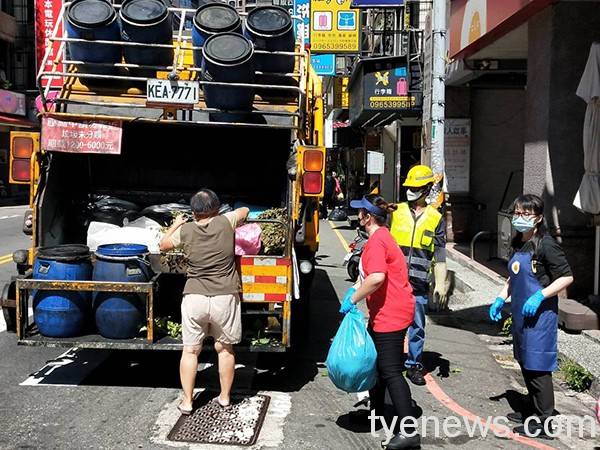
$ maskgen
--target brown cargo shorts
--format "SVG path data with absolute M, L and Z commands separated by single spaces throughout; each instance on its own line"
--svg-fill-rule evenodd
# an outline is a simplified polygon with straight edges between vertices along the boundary
M 184 346 L 196 346 L 201 345 L 206 336 L 212 336 L 214 340 L 226 344 L 235 344 L 240 342 L 242 334 L 241 317 L 241 307 L 239 295 L 235 294 L 208 296 L 197 294 L 188 294 L 183 297 L 181 308 L 182 320 L 182 337 Z

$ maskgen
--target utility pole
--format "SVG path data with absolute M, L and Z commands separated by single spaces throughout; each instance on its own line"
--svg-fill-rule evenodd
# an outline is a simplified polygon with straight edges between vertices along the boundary
M 424 79 L 423 145 L 424 150 L 423 163 L 429 163 L 433 171 L 436 181 L 442 181 L 444 174 L 444 142 L 445 96 L 446 48 L 446 0 L 433 0 L 433 7 L 428 22 L 428 32 L 425 37 L 424 68 Z M 441 184 L 437 183 L 431 198 L 437 198 L 442 188 Z

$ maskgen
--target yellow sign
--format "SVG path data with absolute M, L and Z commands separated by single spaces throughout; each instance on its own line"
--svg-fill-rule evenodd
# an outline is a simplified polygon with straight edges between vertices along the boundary
M 311 51 L 316 53 L 320 52 L 335 53 L 350 52 L 359 52 L 360 22 L 360 17 L 359 10 L 350 8 L 351 0 L 311 0 L 311 20 L 310 24 L 311 28 Z
M 347 88 L 349 79 L 349 77 L 342 77 L 340 78 L 336 78 L 334 86 L 334 108 L 340 108 L 345 109 L 349 108 L 349 96 Z

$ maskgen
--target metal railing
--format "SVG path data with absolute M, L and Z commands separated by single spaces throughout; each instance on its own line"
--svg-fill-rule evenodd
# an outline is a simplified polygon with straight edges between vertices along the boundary
M 201 51 L 202 47 L 191 45 L 191 38 L 184 24 L 196 13 L 195 9 L 168 7 L 169 12 L 179 15 L 179 28 L 173 35 L 173 44 L 158 44 L 105 40 L 89 40 L 59 35 L 59 29 L 65 29 L 64 24 L 67 9 L 71 3 L 66 1 L 62 6 L 56 23 L 53 30 L 37 76 L 37 83 L 44 114 L 52 113 L 57 115 L 66 114 L 68 105 L 85 105 L 118 108 L 130 107 L 135 108 L 144 107 L 167 111 L 182 110 L 206 113 L 218 113 L 260 115 L 267 117 L 289 117 L 289 124 L 230 122 L 210 122 L 211 125 L 246 126 L 261 128 L 282 128 L 301 129 L 304 117 L 308 77 L 308 53 L 299 40 L 294 52 L 254 50 L 255 55 L 267 54 L 275 56 L 295 56 L 295 69 L 291 73 L 267 73 L 255 70 L 256 75 L 269 75 L 270 83 L 231 83 L 202 80 L 202 68 L 184 63 L 185 52 Z M 85 99 L 75 98 L 78 91 L 74 84 L 74 79 L 87 80 L 116 80 L 135 83 L 146 82 L 154 77 L 143 76 L 139 74 L 133 75 L 94 73 L 95 69 L 111 67 L 117 69 L 144 69 L 168 72 L 167 79 L 174 80 L 185 78 L 198 82 L 201 87 L 209 85 L 235 87 L 271 91 L 286 94 L 284 99 L 263 99 L 260 104 L 269 104 L 268 108 L 258 108 L 251 111 L 231 111 L 205 107 L 202 94 L 199 103 L 187 108 L 161 104 L 145 104 L 139 102 L 139 98 L 145 98 L 145 94 L 127 96 L 138 101 L 113 101 L 103 100 L 102 89 L 92 99 L 86 94 Z M 111 45 L 147 48 L 169 48 L 174 50 L 172 64 L 164 66 L 158 65 L 143 65 L 124 62 L 116 63 L 93 63 L 67 58 L 66 51 L 68 43 L 84 43 L 92 45 Z M 194 123 L 207 123 L 201 120 L 192 120 L 192 113 L 188 113 L 189 120 L 178 119 L 176 114 L 162 115 L 160 121 Z M 58 96 L 49 101 L 49 94 L 53 90 L 52 81 L 58 78 L 66 78 Z M 116 119 L 145 120 L 144 118 L 115 115 Z M 57 54 L 52 57 L 52 48 L 55 41 L 60 43 Z M 272 82 L 273 77 L 284 80 L 281 84 Z M 53 103 L 60 108 L 53 111 L 48 105 Z M 244 21 L 248 13 L 240 11 L 240 15 Z M 89 116 L 83 112 L 69 115 Z M 292 20 L 301 20 L 300 16 L 292 16 Z M 50 70 L 46 70 L 49 62 L 53 65 Z M 114 4 L 115 9 L 120 9 L 121 4 Z M 285 81 L 294 80 L 293 86 Z M 89 114 L 99 119 L 99 114 Z M 65 89 L 65 84 L 70 84 L 69 89 Z M 106 118 L 112 115 L 108 114 L 101 117 Z

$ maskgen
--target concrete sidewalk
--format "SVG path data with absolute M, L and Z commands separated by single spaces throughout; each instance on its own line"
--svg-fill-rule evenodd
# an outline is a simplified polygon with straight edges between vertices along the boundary
M 450 314 L 430 314 L 427 318 L 424 363 L 432 381 L 425 387 L 411 386 L 412 395 L 425 415 L 444 418 L 450 415 L 465 417 L 472 415 L 482 418 L 503 416 L 519 405 L 526 391 L 519 368 L 512 356 L 512 347 L 505 336 L 500 335 L 500 325 L 489 322 L 488 309 L 504 280 L 491 272 L 481 273 L 473 266 L 462 260 L 451 258 L 448 263 L 455 276 L 455 291 L 450 300 Z M 587 426 L 583 438 L 562 435 L 555 441 L 499 439 L 491 436 L 485 438 L 473 439 L 463 434 L 458 438 L 425 439 L 423 445 L 449 446 L 481 448 L 521 448 L 525 447 L 594 449 L 600 441 L 590 437 L 592 426 Z M 594 397 L 586 394 L 575 394 L 556 382 L 556 409 L 560 414 L 559 419 L 563 425 L 571 416 L 593 416 Z M 330 226 L 348 243 L 354 238 L 356 231 L 342 222 L 329 222 Z M 321 232 L 323 247 L 327 246 L 328 254 L 334 256 L 329 241 L 331 234 L 327 226 L 322 226 Z M 336 288 L 339 298 L 350 284 L 348 280 L 343 289 Z M 565 346 L 561 334 L 561 348 Z

